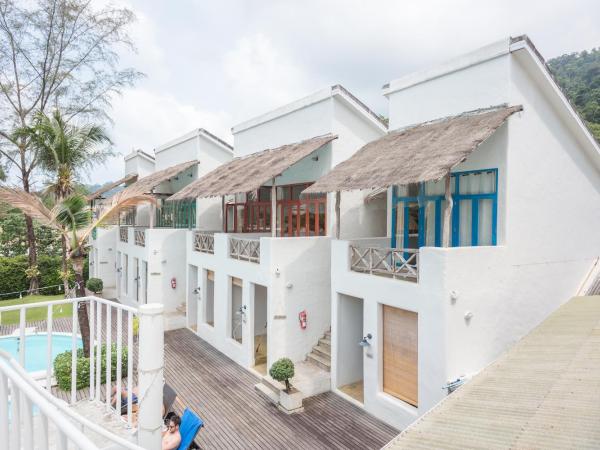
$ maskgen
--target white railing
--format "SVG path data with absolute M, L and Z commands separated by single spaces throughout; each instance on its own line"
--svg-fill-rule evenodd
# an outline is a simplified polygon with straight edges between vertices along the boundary
M 231 237 L 229 240 L 230 246 L 230 257 L 235 259 L 258 263 L 260 262 L 260 239 L 236 238 Z
M 193 246 L 193 250 L 195 251 L 207 253 L 214 254 L 214 234 L 210 233 L 202 232 L 194 232 Z
M 146 247 L 145 246 L 145 229 L 135 229 L 134 232 L 134 242 L 136 246 Z
M 120 241 L 126 243 L 128 242 L 128 227 L 119 226 L 119 231 Z
M 27 352 L 27 338 L 33 331 L 27 328 L 26 316 L 29 309 L 46 308 L 46 369 L 44 375 L 45 401 L 50 401 L 56 408 L 63 409 L 69 407 L 52 396 L 53 367 L 52 348 L 54 335 L 65 334 L 54 329 L 57 321 L 61 321 L 59 329 L 70 328 L 71 340 L 71 368 L 70 401 L 71 406 L 77 402 L 77 362 L 79 310 L 87 309 L 89 321 L 89 400 L 104 407 L 105 414 L 111 414 L 119 420 L 124 420 L 130 428 L 133 424 L 133 389 L 134 375 L 133 362 L 136 355 L 133 332 L 134 317 L 139 317 L 139 330 L 141 334 L 144 327 L 162 335 L 162 322 L 149 324 L 147 316 L 162 315 L 162 306 L 158 305 L 160 312 L 156 312 L 157 305 L 145 305 L 138 309 L 100 298 L 92 296 L 86 297 L 0 307 L 0 313 L 19 310 L 19 324 L 17 332 L 18 336 L 18 359 L 21 366 L 16 372 L 31 378 L 24 370 Z M 151 350 L 142 352 L 143 342 L 140 346 L 140 356 L 143 352 L 147 357 L 140 357 L 138 367 L 139 374 L 140 396 L 138 400 L 138 409 L 141 414 L 143 400 L 147 395 L 160 399 L 156 406 L 154 399 L 147 402 L 146 415 L 154 422 L 161 417 L 162 379 L 162 352 L 157 352 L 155 345 Z M 11 417 L 21 417 L 20 401 L 12 401 L 13 395 L 10 404 L 2 396 L 3 384 L 0 388 L 0 441 Z M 141 448 L 124 439 L 120 438 L 77 414 L 72 409 L 64 413 L 75 419 L 80 425 L 90 428 L 125 448 L 137 449 Z M 56 306 L 68 305 L 72 306 L 71 320 L 53 319 L 53 311 Z M 115 407 L 111 406 L 112 388 L 112 352 L 113 344 L 116 352 L 115 385 L 117 393 Z M 140 416 L 138 438 L 148 440 L 149 435 L 155 440 L 155 425 L 144 430 L 143 423 Z M 123 379 L 127 380 L 126 415 L 121 416 L 121 396 Z M 126 329 L 127 349 L 127 367 L 122 367 L 124 325 Z M 40 442 L 47 442 L 47 417 L 41 408 L 42 413 L 43 435 Z M 105 373 L 101 373 L 102 359 L 101 346 L 106 345 Z M 70 433 L 69 429 L 62 430 L 57 423 L 59 438 Z M 160 355 L 160 368 L 154 368 L 154 361 Z M 116 318 L 114 338 L 112 322 L 114 309 Z M 24 416 L 24 429 L 27 429 L 28 412 Z M 153 447 L 160 447 L 160 432 L 158 439 Z M 105 399 L 101 400 L 101 391 L 105 388 Z M 39 380 L 35 387 L 42 389 Z M 154 372 L 161 372 L 160 380 Z M 65 327 L 67 321 L 71 322 L 70 327 Z M 35 334 L 45 331 L 36 329 Z M 160 397 L 155 396 L 160 389 Z M 83 446 L 80 448 L 97 448 Z M 148 382 L 150 376 L 153 382 Z M 29 439 L 25 433 L 24 439 Z M 149 411 L 154 408 L 155 412 Z
M 361 247 L 350 244 L 350 250 L 351 270 L 353 271 L 391 277 L 417 281 L 418 277 L 418 250 L 412 249 L 398 249 L 379 247 Z

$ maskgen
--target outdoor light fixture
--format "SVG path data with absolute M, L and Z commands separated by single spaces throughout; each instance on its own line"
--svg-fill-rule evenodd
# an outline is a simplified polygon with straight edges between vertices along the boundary
M 276 268 L 275 273 L 275 274 L 278 278 L 280 276 L 280 272 L 279 268 Z
M 367 347 L 371 345 L 370 340 L 372 339 L 372 335 L 370 333 L 368 334 L 362 338 L 358 345 L 362 347 Z
M 200 293 L 201 289 L 201 287 L 196 287 L 193 291 L 193 293 L 197 295 L 198 294 Z

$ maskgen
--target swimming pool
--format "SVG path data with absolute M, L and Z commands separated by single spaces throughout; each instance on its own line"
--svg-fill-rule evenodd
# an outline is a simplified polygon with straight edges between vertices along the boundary
M 47 363 L 47 333 L 40 333 L 26 336 L 25 349 L 25 369 L 29 372 L 33 372 L 46 371 Z M 58 354 L 71 349 L 72 341 L 72 336 L 68 334 L 57 333 L 52 335 L 52 362 Z M 19 360 L 19 336 L 0 337 L 0 349 L 4 350 L 10 353 L 15 359 Z M 78 337 L 77 342 L 78 348 L 82 348 L 82 340 Z

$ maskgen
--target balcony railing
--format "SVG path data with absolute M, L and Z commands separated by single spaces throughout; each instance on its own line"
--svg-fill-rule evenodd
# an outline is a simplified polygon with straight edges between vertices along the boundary
M 139 229 L 134 230 L 134 242 L 136 246 L 146 247 L 145 246 L 145 230 L 143 229 Z
M 133 335 L 134 316 L 138 318 L 140 333 L 150 336 L 154 331 L 162 333 L 162 329 L 156 330 L 157 316 L 162 324 L 162 316 L 96 297 L 83 297 L 37 303 L 15 305 L 0 307 L 0 312 L 19 311 L 19 324 L 12 335 L 17 337 L 17 350 L 14 357 L 7 352 L 0 350 L 0 448 L 67 448 L 95 449 L 99 448 L 88 437 L 90 432 L 101 435 L 111 448 L 142 449 L 149 436 L 147 418 L 138 417 L 147 424 L 138 423 L 140 430 L 136 439 L 139 445 L 112 433 L 99 424 L 79 414 L 76 404 L 81 395 L 101 407 L 105 416 L 111 415 L 115 421 L 125 420 L 129 427 L 133 426 L 135 400 L 132 395 L 136 374 L 133 366 L 135 355 L 139 354 L 137 372 L 138 384 L 149 383 L 153 375 L 146 374 L 149 367 L 155 368 L 149 357 L 156 352 L 155 343 L 141 343 L 139 353 Z M 71 340 L 70 406 L 53 395 L 53 336 L 63 335 L 68 327 Z M 87 308 L 89 318 L 89 382 L 82 391 L 78 391 L 77 350 L 82 344 L 78 328 L 78 314 Z M 36 337 L 46 336 L 46 369 L 35 378 L 23 368 L 36 349 L 29 349 L 31 328 L 35 324 Z M 111 406 L 112 377 L 118 393 L 125 386 L 128 394 L 123 400 L 126 413 L 123 417 L 119 400 L 116 409 Z M 44 309 L 44 317 L 34 323 L 26 323 L 29 309 L 34 310 Z M 53 318 L 54 309 L 70 306 L 72 310 L 72 318 Z M 149 389 L 159 400 L 162 384 L 153 382 Z M 141 399 L 146 408 L 159 410 L 160 402 Z M 110 351 L 106 351 L 106 358 L 101 352 L 101 345 L 116 352 L 116 363 Z M 160 432 L 150 438 L 159 446 Z M 39 423 L 39 433 L 32 433 L 35 423 Z M 126 353 L 127 364 L 123 364 L 123 357 Z
M 260 239 L 235 238 L 231 237 L 229 240 L 230 246 L 230 257 L 235 259 L 258 263 L 260 262 Z
M 126 243 L 128 242 L 128 228 L 126 227 L 119 227 L 119 231 L 120 241 Z
M 353 271 L 396 278 L 400 278 L 412 281 L 417 281 L 418 277 L 418 250 L 412 249 L 398 249 L 378 247 L 362 247 L 350 245 L 351 270 Z
M 202 232 L 194 232 L 193 246 L 193 250 L 196 251 L 205 253 L 214 254 L 214 234 L 210 233 Z

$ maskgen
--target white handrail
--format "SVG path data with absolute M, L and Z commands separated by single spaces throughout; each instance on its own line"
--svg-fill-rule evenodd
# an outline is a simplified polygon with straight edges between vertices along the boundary
M 3 350 L 0 350 L 0 361 L 8 362 L 13 372 L 18 375 L 15 382 L 23 394 L 30 397 L 34 404 L 56 424 L 57 428 L 61 429 L 59 424 L 68 423 L 78 433 L 91 443 L 91 447 L 73 440 L 74 443 L 82 448 L 87 448 L 94 449 L 98 448 L 79 430 L 79 428 L 86 428 L 104 437 L 113 443 L 132 450 L 143 450 L 141 447 L 119 436 L 115 435 L 109 431 L 75 412 L 71 409 L 65 403 L 53 396 L 46 390 L 41 387 L 10 354 Z M 61 413 L 81 426 L 77 428 L 68 421 L 60 420 L 56 417 L 57 411 L 52 411 L 47 415 L 47 410 L 43 409 L 36 399 L 40 399 L 48 406 L 55 408 Z M 14 378 L 9 377 L 12 383 Z M 33 392 L 35 397 L 29 395 Z M 69 433 L 64 432 L 71 438 Z
M 61 441 L 65 437 L 72 442 L 80 449 L 87 450 L 94 450 L 98 448 L 90 439 L 71 422 L 61 417 L 63 410 L 55 403 L 56 399 L 38 385 L 24 370 L 15 359 L 5 351 L 0 350 L 0 384 L 6 387 L 6 378 L 10 379 L 11 400 L 13 404 L 22 403 L 15 397 L 20 396 L 25 399 L 29 410 L 33 404 L 39 409 L 40 413 L 53 422 L 61 435 Z M 15 442 L 20 442 L 21 433 L 33 437 L 32 429 L 21 429 L 20 422 L 20 412 L 12 410 L 13 433 L 18 433 L 14 436 Z M 0 406 L 3 412 L 0 416 L 8 421 L 8 400 Z M 10 435 L 8 432 L 3 438 L 3 446 L 8 443 Z M 77 416 L 71 418 L 79 421 Z M 8 392 L 2 392 L 4 396 Z M 44 436 L 46 443 L 48 438 Z
M 115 305 L 124 310 L 135 313 L 138 312 L 137 308 L 121 304 L 95 296 L 88 296 L 84 297 L 79 297 L 35 303 L 20 304 L 5 306 L 0 306 L 0 313 L 9 311 L 32 308 L 37 308 L 45 306 L 53 306 L 90 300 L 107 305 L 115 306 Z

